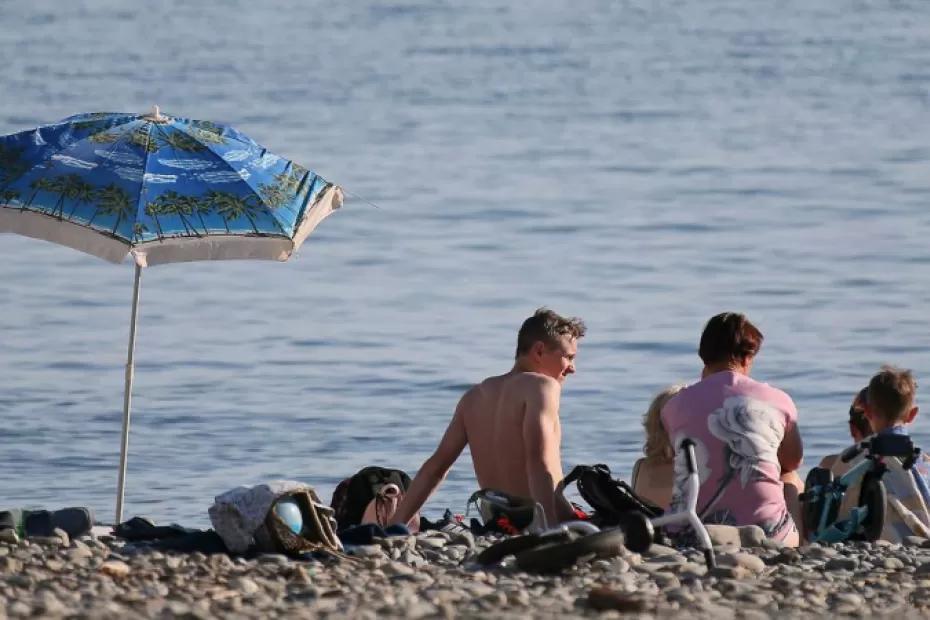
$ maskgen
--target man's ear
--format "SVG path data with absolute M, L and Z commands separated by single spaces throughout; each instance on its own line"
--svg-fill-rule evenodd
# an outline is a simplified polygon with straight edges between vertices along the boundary
M 905 416 L 904 421 L 905 424 L 910 424 L 917 417 L 918 411 L 918 407 L 914 405 L 910 410 Z
M 534 357 L 537 358 L 541 357 L 545 352 L 545 344 L 541 341 L 536 341 L 532 346 L 531 351 Z

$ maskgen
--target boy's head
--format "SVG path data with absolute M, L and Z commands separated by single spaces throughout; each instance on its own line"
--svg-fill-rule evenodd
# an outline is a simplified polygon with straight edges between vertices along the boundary
M 917 384 L 910 370 L 902 369 L 891 366 L 883 366 L 879 372 L 869 382 L 865 405 L 865 411 L 873 429 L 876 432 L 895 426 L 912 423 L 918 412 L 915 403 Z

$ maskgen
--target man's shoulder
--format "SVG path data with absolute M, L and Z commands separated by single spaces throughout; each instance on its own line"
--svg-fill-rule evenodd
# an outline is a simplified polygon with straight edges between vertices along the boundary
M 516 392 L 527 393 L 557 393 L 561 390 L 561 385 L 556 379 L 544 374 L 533 372 L 522 372 L 514 375 L 508 385 L 508 388 Z

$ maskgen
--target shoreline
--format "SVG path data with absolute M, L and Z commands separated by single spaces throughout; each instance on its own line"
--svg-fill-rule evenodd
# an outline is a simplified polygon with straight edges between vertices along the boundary
M 716 533 L 718 567 L 707 572 L 700 549 L 677 550 L 657 545 L 642 555 L 625 550 L 613 557 L 588 559 L 556 576 L 522 572 L 511 565 L 479 570 L 468 565 L 468 559 L 495 540 L 464 533 L 428 532 L 419 535 L 378 540 L 376 544 L 351 548 L 352 560 L 302 561 L 271 553 L 250 558 L 216 554 L 163 552 L 108 536 L 85 536 L 72 541 L 54 537 L 0 543 L 0 619 L 25 617 L 150 618 L 265 618 L 269 617 L 376 618 L 512 618 L 619 617 L 628 613 L 667 618 L 687 612 L 693 618 L 733 618 L 857 616 L 926 617 L 930 612 L 930 540 L 909 538 L 904 546 L 881 542 L 789 548 L 770 542 L 744 548 Z

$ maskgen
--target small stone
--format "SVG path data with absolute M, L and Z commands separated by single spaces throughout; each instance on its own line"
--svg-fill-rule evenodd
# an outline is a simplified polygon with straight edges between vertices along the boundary
M 783 548 L 777 553 L 779 554 L 772 559 L 773 564 L 785 565 L 790 564 L 796 564 L 800 562 L 802 557 L 798 550 L 794 548 Z
M 854 607 L 854 608 L 863 606 L 865 603 L 864 599 L 859 594 L 848 592 L 841 592 L 835 594 L 833 598 L 837 605 L 844 605 Z
M 680 579 L 691 580 L 702 577 L 707 574 L 708 570 L 704 564 L 700 564 L 689 562 L 681 565 L 678 569 L 678 575 Z
M 259 563 L 266 564 L 286 564 L 290 562 L 290 560 L 286 555 L 278 553 L 263 553 L 257 558 Z M 192 556 L 193 560 L 198 563 L 202 562 L 204 558 L 196 558 Z
M 386 575 L 391 576 L 412 576 L 416 573 L 415 569 L 405 564 L 398 562 L 390 562 L 384 566 L 383 570 Z
M 62 546 L 69 546 L 71 541 L 70 537 L 67 532 L 60 528 L 54 528 L 53 532 L 53 536 L 58 537 L 61 541 Z
M 380 545 L 373 544 L 371 545 L 355 545 L 347 546 L 346 550 L 349 555 L 360 557 L 378 557 L 384 555 Z
M 747 570 L 752 573 L 757 574 L 761 573 L 765 568 L 765 563 L 757 556 L 747 553 L 737 553 L 733 554 L 720 555 L 717 559 L 718 566 L 739 566 Z
M 708 574 L 719 579 L 734 579 L 739 580 L 748 578 L 750 576 L 750 572 L 744 567 L 737 565 L 731 566 L 718 566 L 711 570 L 710 570 Z
M 50 615 L 62 615 L 67 611 L 67 607 L 49 590 L 42 590 L 36 597 L 38 605 L 42 613 Z
M 741 546 L 750 548 L 757 547 L 763 547 L 767 538 L 761 527 L 754 525 L 750 525 L 746 526 L 738 527 L 740 542 Z
M 229 588 L 236 590 L 245 595 L 251 595 L 259 592 L 260 588 L 255 581 L 246 577 L 238 577 L 229 581 Z
M 99 568 L 100 572 L 116 578 L 126 577 L 130 572 L 130 567 L 124 562 L 116 560 L 111 560 L 103 563 Z
M 859 568 L 859 560 L 855 558 L 839 557 L 828 560 L 825 566 L 825 569 L 830 571 L 843 570 L 853 571 Z
M 432 537 L 417 538 L 417 546 L 432 549 L 441 549 L 446 546 L 447 542 L 444 538 Z
M 679 552 L 675 549 L 667 546 L 656 544 L 652 544 L 644 554 L 647 557 L 653 558 L 668 555 L 679 555 Z
M 93 557 L 93 552 L 85 545 L 80 546 L 75 546 L 67 551 L 67 558 L 71 561 L 79 561 L 88 558 Z
M 45 563 L 46 568 L 51 571 L 55 572 L 59 572 L 65 567 L 65 563 L 59 560 L 55 559 L 48 559 Z
M 8 611 L 11 616 L 17 616 L 24 617 L 32 615 L 32 609 L 29 605 L 22 601 L 15 601 L 9 606 Z
M 15 545 L 19 543 L 19 538 L 14 529 L 10 528 L 0 529 L 0 542 Z
M 917 567 L 915 571 L 915 575 L 926 575 L 930 574 L 930 562 L 926 562 L 921 564 Z
M 34 544 L 44 546 L 61 546 L 65 544 L 63 540 L 57 536 L 30 536 L 29 541 Z
M 737 547 L 741 546 L 741 538 L 739 528 L 732 526 L 711 524 L 706 526 L 710 538 L 713 545 L 728 545 Z
M 903 569 L 905 565 L 903 561 L 897 558 L 891 557 L 893 558 L 887 558 L 883 561 L 882 565 L 885 569 L 892 570 L 899 570 Z
M 217 553 L 209 556 L 209 563 L 212 568 L 219 570 L 227 570 L 232 568 L 234 564 L 231 558 L 227 555 L 223 553 Z
M 20 560 L 8 556 L 0 558 L 0 574 L 8 574 L 17 573 L 22 570 L 22 564 Z
M 923 537 L 917 536 L 906 536 L 903 540 L 903 545 L 906 547 L 921 547 L 928 543 L 928 539 Z
M 813 544 L 799 548 L 799 551 L 804 557 L 818 559 L 827 559 L 832 558 L 838 555 L 838 551 L 836 549 L 829 547 L 825 547 L 818 544 Z
M 681 586 L 679 579 L 673 574 L 665 572 L 660 572 L 652 575 L 653 580 L 661 590 L 676 588 Z
M 622 613 L 633 612 L 644 612 L 650 607 L 645 598 L 639 595 L 632 595 L 609 588 L 605 587 L 599 587 L 593 589 L 589 592 L 587 601 L 589 606 L 598 611 L 605 611 L 614 610 Z

